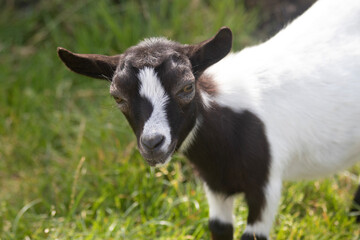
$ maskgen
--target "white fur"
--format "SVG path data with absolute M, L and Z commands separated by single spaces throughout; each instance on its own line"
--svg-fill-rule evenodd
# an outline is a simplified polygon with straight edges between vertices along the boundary
M 164 43 L 168 43 L 171 41 L 163 37 L 150 37 L 152 38 L 147 38 L 142 41 L 138 44 L 138 46 L 143 47 L 151 47 L 155 44 Z
M 168 150 L 171 140 L 170 128 L 166 114 L 165 108 L 169 98 L 166 93 L 160 82 L 154 69 L 152 68 L 146 67 L 140 70 L 138 74 L 138 78 L 141 83 L 140 91 L 140 95 L 148 99 L 151 103 L 153 107 L 153 110 L 149 119 L 145 123 L 143 129 L 142 135 L 161 134 L 165 137 L 164 143 L 161 147 L 161 150 L 165 152 Z M 170 161 L 168 158 L 166 162 Z
M 213 220 L 218 220 L 223 223 L 226 223 L 233 224 L 233 209 L 234 197 L 231 196 L 229 197 L 216 193 L 210 190 L 206 184 L 204 184 L 204 186 L 207 198 L 209 205 L 209 211 L 210 219 Z
M 208 69 L 205 73 L 213 76 L 219 87 L 219 93 L 214 101 L 219 104 L 240 112 L 246 109 L 256 114 L 264 122 L 272 156 L 269 184 L 266 190 L 267 201 L 261 222 L 247 227 L 246 231 L 268 235 L 280 196 L 281 179 L 293 180 L 315 178 L 335 173 L 352 165 L 360 159 L 360 0 L 319 0 L 305 13 L 267 42 L 230 55 Z

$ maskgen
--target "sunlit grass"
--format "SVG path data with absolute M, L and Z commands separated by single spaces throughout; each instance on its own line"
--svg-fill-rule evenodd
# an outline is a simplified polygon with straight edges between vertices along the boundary
M 108 0 L 68 1 L 49 1 L 40 1 L 38 6 L 16 11 L 9 5 L 3 5 L 0 12 L 0 239 L 209 239 L 209 232 L 207 227 L 208 209 L 201 182 L 193 173 L 191 167 L 183 157 L 177 155 L 168 167 L 154 170 L 146 165 L 137 151 L 135 140 L 124 118 L 116 108 L 108 93 L 108 82 L 93 80 L 70 73 L 60 62 L 56 54 L 56 46 L 62 46 L 78 52 L 117 54 L 145 37 L 162 35 L 186 43 L 199 42 L 213 35 L 219 27 L 226 25 L 232 28 L 234 33 L 234 49 L 239 50 L 244 46 L 256 42 L 250 35 L 256 24 L 256 15 L 245 11 L 240 2 L 227 0 L 223 1 L 208 0 L 204 1 L 112 1 Z M 285 184 L 283 199 L 272 235 L 280 239 L 360 239 L 359 228 L 347 214 L 358 180 L 359 167 L 340 175 L 327 180 Z M 247 208 L 240 196 L 236 209 L 236 236 L 239 240 L 246 223 Z

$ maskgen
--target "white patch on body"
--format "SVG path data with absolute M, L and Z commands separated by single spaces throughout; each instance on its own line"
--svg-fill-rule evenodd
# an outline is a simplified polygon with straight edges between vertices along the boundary
M 153 110 L 149 119 L 145 123 L 143 129 L 142 135 L 162 134 L 165 138 L 164 143 L 161 147 L 161 151 L 167 152 L 171 141 L 170 127 L 168 121 L 165 108 L 169 98 L 164 89 L 154 69 L 152 68 L 146 67 L 140 70 L 139 69 L 138 78 L 141 81 L 140 94 L 143 98 L 144 97 L 150 101 L 153 107 Z
M 204 183 L 204 187 L 206 194 L 209 206 L 209 210 L 210 220 L 218 220 L 222 223 L 234 224 L 233 223 L 233 209 L 234 197 L 230 196 L 227 197 L 221 194 L 215 193 L 205 184 Z

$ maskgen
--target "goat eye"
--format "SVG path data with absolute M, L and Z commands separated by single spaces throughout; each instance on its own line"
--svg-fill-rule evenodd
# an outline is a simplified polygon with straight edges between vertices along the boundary
M 117 104 L 118 103 L 119 104 L 123 102 L 124 100 L 122 98 L 115 96 L 113 97 Z
M 186 85 L 183 89 L 183 92 L 187 93 L 191 93 L 192 92 L 194 88 L 194 84 L 190 84 Z
M 176 96 L 180 104 L 184 105 L 190 103 L 193 98 L 194 98 L 195 94 L 195 84 L 193 83 L 189 84 L 188 84 L 181 89 L 177 94 Z

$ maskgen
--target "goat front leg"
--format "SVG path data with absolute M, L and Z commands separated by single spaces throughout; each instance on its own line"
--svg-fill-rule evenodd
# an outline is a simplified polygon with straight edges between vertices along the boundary
M 245 192 L 245 196 L 249 209 L 247 224 L 247 226 L 240 240 L 269 240 L 269 235 L 277 210 L 281 195 L 282 182 L 281 179 L 272 179 L 266 184 L 265 188 L 257 189 L 252 189 L 251 191 Z
M 212 240 L 233 240 L 233 207 L 234 197 L 230 196 L 226 196 L 222 194 L 214 192 L 205 184 L 204 185 L 206 194 L 209 205 L 209 216 L 210 214 L 209 223 L 209 228 L 211 232 Z

